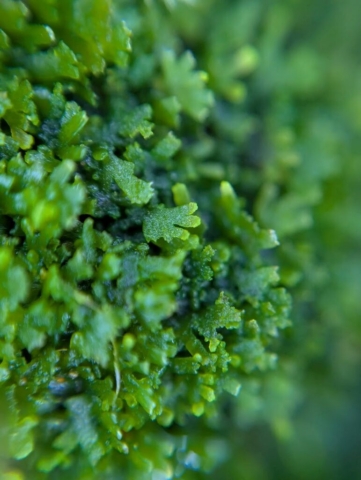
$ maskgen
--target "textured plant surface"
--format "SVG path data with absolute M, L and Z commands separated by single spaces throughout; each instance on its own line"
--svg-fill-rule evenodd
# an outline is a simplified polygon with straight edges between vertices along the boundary
M 329 369 L 321 378 L 334 375 L 322 337 L 329 338 L 336 348 L 347 348 L 348 339 L 336 320 L 346 302 L 350 319 L 357 299 L 357 262 L 336 253 L 340 244 L 352 251 L 359 240 L 359 229 L 349 234 L 335 203 L 354 219 L 352 191 L 357 191 L 355 159 L 357 125 L 354 102 L 337 98 L 341 85 L 352 85 L 343 68 L 351 61 L 341 48 L 330 62 L 321 53 L 328 48 L 322 36 L 304 40 L 308 25 L 319 13 L 297 1 L 264 3 L 259 1 L 25 0 L 0 1 L 0 428 L 3 478 L 7 480 L 44 479 L 105 479 L 146 480 L 216 478 L 227 459 L 229 478 L 257 479 L 282 478 L 265 464 L 257 466 L 258 433 L 242 433 L 246 426 L 266 422 L 279 440 L 292 436 L 291 412 L 307 397 L 308 370 L 315 358 Z M 320 29 L 327 39 L 338 10 L 331 12 Z M 294 298 L 294 332 L 281 333 L 290 323 L 290 292 Z M 358 363 L 351 354 L 344 365 L 351 370 Z M 297 478 L 284 465 L 285 478 Z M 342 170 L 341 152 L 349 159 Z M 350 35 L 347 53 L 356 40 Z M 345 271 L 352 277 L 345 286 Z M 330 307 L 330 291 L 336 302 Z

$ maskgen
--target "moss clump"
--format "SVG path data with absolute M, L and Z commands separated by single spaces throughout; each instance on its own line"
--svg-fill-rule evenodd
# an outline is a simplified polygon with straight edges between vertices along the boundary
M 228 0 L 0 0 L 0 436 L 5 439 L 0 454 L 0 476 L 6 480 L 64 480 L 140 480 L 228 478 L 237 480 L 322 479 L 340 479 L 352 461 L 338 459 L 347 442 L 335 427 L 341 406 L 352 413 L 358 411 L 360 392 L 355 380 L 361 362 L 355 348 L 361 344 L 357 314 L 360 295 L 359 218 L 355 200 L 359 194 L 360 69 L 355 58 L 358 45 L 358 0 L 347 0 L 348 9 L 333 2 Z M 352 389 L 356 400 L 344 400 Z M 356 466 L 349 477 L 360 477 Z M 289 291 L 295 307 L 291 316 Z
M 230 394 L 237 397 L 244 378 L 273 367 L 277 356 L 272 352 L 272 340 L 289 322 L 289 296 L 279 284 L 277 269 L 271 266 L 262 252 L 279 245 L 274 231 L 262 229 L 245 210 L 245 205 L 227 180 L 230 163 L 203 163 L 213 150 L 209 116 L 215 99 L 191 52 L 182 53 L 177 45 L 180 38 L 165 5 L 158 1 L 148 5 L 141 2 L 82 0 L 20 2 L 7 0 L 0 3 L 1 53 L 0 225 L 1 307 L 0 347 L 2 407 L 8 412 L 1 428 L 9 440 L 5 473 L 20 478 L 55 478 L 148 478 L 152 471 L 167 479 L 193 468 L 188 458 L 196 448 L 199 467 L 208 468 L 210 456 L 194 445 L 198 434 L 190 435 L 192 418 L 201 417 L 210 423 Z M 162 22 L 169 22 L 161 32 L 156 31 Z M 190 433 L 188 445 L 181 440 Z

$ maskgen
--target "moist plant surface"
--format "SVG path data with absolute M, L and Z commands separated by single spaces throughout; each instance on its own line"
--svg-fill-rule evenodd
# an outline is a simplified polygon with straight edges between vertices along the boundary
M 232 421 L 238 426 L 265 417 L 280 438 L 289 430 L 288 416 L 301 394 L 289 378 L 308 361 L 285 361 L 277 374 L 278 353 L 287 358 L 293 348 L 299 358 L 302 329 L 297 341 L 290 332 L 291 293 L 295 295 L 296 322 L 312 313 L 312 303 L 328 275 L 316 252 L 322 235 L 308 233 L 331 199 L 326 186 L 339 172 L 337 156 L 344 130 L 332 136 L 337 121 L 321 105 L 323 80 L 330 72 L 313 50 L 296 44 L 288 54 L 286 26 L 302 32 L 302 24 L 287 17 L 289 10 L 280 1 L 267 8 L 261 2 L 82 0 L 1 0 L 0 7 L 0 393 L 2 445 L 2 466 L 6 480 L 45 479 L 198 479 L 228 458 L 235 442 L 225 432 Z

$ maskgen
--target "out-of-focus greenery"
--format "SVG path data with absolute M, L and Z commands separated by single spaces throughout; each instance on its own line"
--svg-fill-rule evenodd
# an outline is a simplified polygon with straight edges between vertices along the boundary
M 1 466 L 3 479 L 110 479 L 142 480 L 227 478 L 245 480 L 358 478 L 361 474 L 358 455 L 361 389 L 359 383 L 361 332 L 358 311 L 361 294 L 361 228 L 357 207 L 361 190 L 360 137 L 361 124 L 359 2 L 280 0 L 147 0 L 4 0 L 0 1 L 0 387 Z
M 226 24 L 222 38 L 223 44 L 236 40 L 237 11 L 243 12 L 243 19 L 257 10 L 255 25 L 243 41 L 257 53 L 257 69 L 245 81 L 247 97 L 233 118 L 250 117 L 257 126 L 254 140 L 243 159 L 245 164 L 256 149 L 252 165 L 262 177 L 249 176 L 252 209 L 261 225 L 275 228 L 281 241 L 280 256 L 282 277 L 293 296 L 293 326 L 282 346 L 278 371 L 263 383 L 261 400 L 251 395 L 240 396 L 232 415 L 225 414 L 223 428 L 229 433 L 227 446 L 232 445 L 232 452 L 212 478 L 272 479 L 323 479 L 360 478 L 361 466 L 358 451 L 361 440 L 359 407 L 361 396 L 359 373 L 361 361 L 361 328 L 359 310 L 361 294 L 361 272 L 359 204 L 361 199 L 360 128 L 360 91 L 361 69 L 359 49 L 360 33 L 357 23 L 361 5 L 353 0 L 346 2 L 240 2 L 224 3 L 224 11 L 219 7 L 214 25 Z M 232 138 L 240 139 L 235 129 Z M 240 188 L 245 188 L 244 174 Z M 238 418 L 237 429 L 233 418 Z M 216 36 L 215 27 L 210 32 Z M 258 384 L 255 390 L 259 396 Z

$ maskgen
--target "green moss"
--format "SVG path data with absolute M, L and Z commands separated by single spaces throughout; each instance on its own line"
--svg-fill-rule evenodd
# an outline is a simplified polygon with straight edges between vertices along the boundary
M 2 128 L 0 193 L 1 231 L 1 349 L 2 389 L 12 416 L 3 431 L 11 438 L 9 456 L 22 462 L 18 467 L 27 475 L 86 478 L 90 468 L 100 478 L 126 470 L 128 478 L 143 478 L 146 472 L 157 471 L 168 477 L 179 462 L 175 453 L 181 440 L 168 429 L 177 424 L 186 434 L 190 417 L 214 416 L 226 391 L 238 396 L 243 374 L 270 367 L 268 347 L 278 328 L 285 328 L 290 298 L 279 296 L 274 271 L 264 265 L 259 251 L 278 245 L 274 232 L 262 230 L 244 210 L 229 184 L 223 182 L 220 190 L 194 191 L 198 181 L 201 187 L 203 178 L 193 171 L 186 143 L 199 141 L 187 125 L 187 116 L 203 124 L 213 103 L 213 95 L 206 85 L 207 75 L 197 70 L 195 59 L 190 52 L 179 55 L 172 48 L 151 52 L 157 45 L 153 22 L 168 16 L 160 5 L 139 6 L 118 2 L 68 2 L 23 3 L 8 0 L 1 5 L 2 48 L 1 99 Z M 248 281 L 228 275 L 231 268 L 241 268 Z M 208 201 L 197 212 L 196 198 Z M 254 316 L 258 321 L 255 333 L 251 328 Z M 178 38 L 169 30 L 168 39 Z
M 315 113 L 328 70 L 307 45 L 288 52 L 284 45 L 293 26 L 288 8 L 278 1 L 271 9 L 253 1 L 223 2 L 216 0 L 199 2 L 107 0 L 3 0 L 0 7 L 0 408 L 6 413 L 0 419 L 0 433 L 10 440 L 3 453 L 4 478 L 133 479 L 200 478 L 225 459 L 234 444 L 227 421 L 239 426 L 245 418 L 266 418 L 280 437 L 289 430 L 288 414 L 295 395 L 292 381 L 277 370 L 277 352 L 295 342 L 281 331 L 290 326 L 290 296 L 286 288 L 293 292 L 298 313 L 326 278 L 315 254 L 315 241 L 306 235 L 315 222 L 316 208 L 325 209 L 325 183 L 339 171 L 335 158 L 339 143 L 328 140 L 336 122 L 327 118 L 328 112 Z M 286 412 L 279 412 L 278 404 L 287 405 Z

